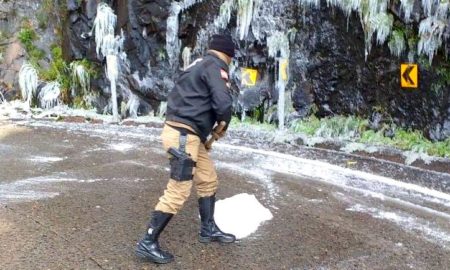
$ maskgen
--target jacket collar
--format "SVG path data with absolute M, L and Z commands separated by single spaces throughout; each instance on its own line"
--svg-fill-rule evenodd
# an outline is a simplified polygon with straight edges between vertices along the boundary
M 211 56 L 211 57 L 220 67 L 226 71 L 230 70 L 229 69 L 228 65 L 214 53 L 212 52 L 207 52 L 207 56 Z

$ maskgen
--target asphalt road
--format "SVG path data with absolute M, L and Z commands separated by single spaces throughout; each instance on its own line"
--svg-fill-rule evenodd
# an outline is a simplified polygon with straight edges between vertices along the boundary
M 447 193 L 392 179 L 328 164 L 322 161 L 304 159 L 251 148 L 218 144 L 212 154 L 216 162 L 221 183 L 217 198 L 222 199 L 241 193 L 254 194 L 273 214 L 274 218 L 260 226 L 257 232 L 233 245 L 202 244 L 197 241 L 199 223 L 194 191 L 182 212 L 175 217 L 161 237 L 162 245 L 175 255 L 175 262 L 169 265 L 157 266 L 141 261 L 134 256 L 134 247 L 144 231 L 148 216 L 165 187 L 168 175 L 166 156 L 160 146 L 157 128 L 130 127 L 115 127 L 99 125 L 56 123 L 20 123 L 0 122 L 0 269 L 450 269 L 450 197 Z M 439 174 L 445 179 L 449 174 Z

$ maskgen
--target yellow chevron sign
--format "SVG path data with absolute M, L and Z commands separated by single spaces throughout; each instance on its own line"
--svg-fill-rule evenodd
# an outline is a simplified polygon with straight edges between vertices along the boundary
M 257 81 L 258 73 L 259 72 L 255 69 L 249 68 L 241 68 L 241 85 L 244 86 L 255 86 Z
M 403 88 L 418 88 L 418 82 L 419 84 L 418 75 L 418 65 L 416 64 L 401 64 L 401 70 L 400 74 L 401 86 Z

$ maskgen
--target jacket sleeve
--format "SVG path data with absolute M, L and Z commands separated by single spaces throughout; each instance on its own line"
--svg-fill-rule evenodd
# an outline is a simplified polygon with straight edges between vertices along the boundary
M 228 81 L 228 73 L 225 71 L 214 65 L 210 65 L 205 71 L 203 75 L 203 79 L 206 84 L 210 90 L 211 96 L 212 107 L 216 115 L 217 122 L 225 121 L 227 123 L 227 127 L 231 120 L 232 112 L 232 96 L 229 89 L 227 85 Z

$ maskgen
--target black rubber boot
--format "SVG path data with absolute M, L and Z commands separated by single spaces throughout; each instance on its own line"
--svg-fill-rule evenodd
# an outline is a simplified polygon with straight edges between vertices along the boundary
M 141 258 L 156 263 L 161 264 L 165 264 L 173 261 L 174 258 L 173 255 L 166 251 L 161 250 L 159 244 L 158 240 L 161 232 L 162 232 L 173 216 L 174 215 L 158 211 L 154 211 L 146 234 L 144 238 L 138 243 L 136 250 L 136 255 Z
M 234 235 L 225 233 L 220 230 L 216 224 L 214 220 L 215 199 L 215 195 L 201 198 L 198 200 L 199 204 L 199 208 L 201 219 L 201 229 L 199 235 L 199 241 L 203 243 L 208 243 L 214 241 L 222 243 L 231 243 L 235 242 L 236 238 Z

